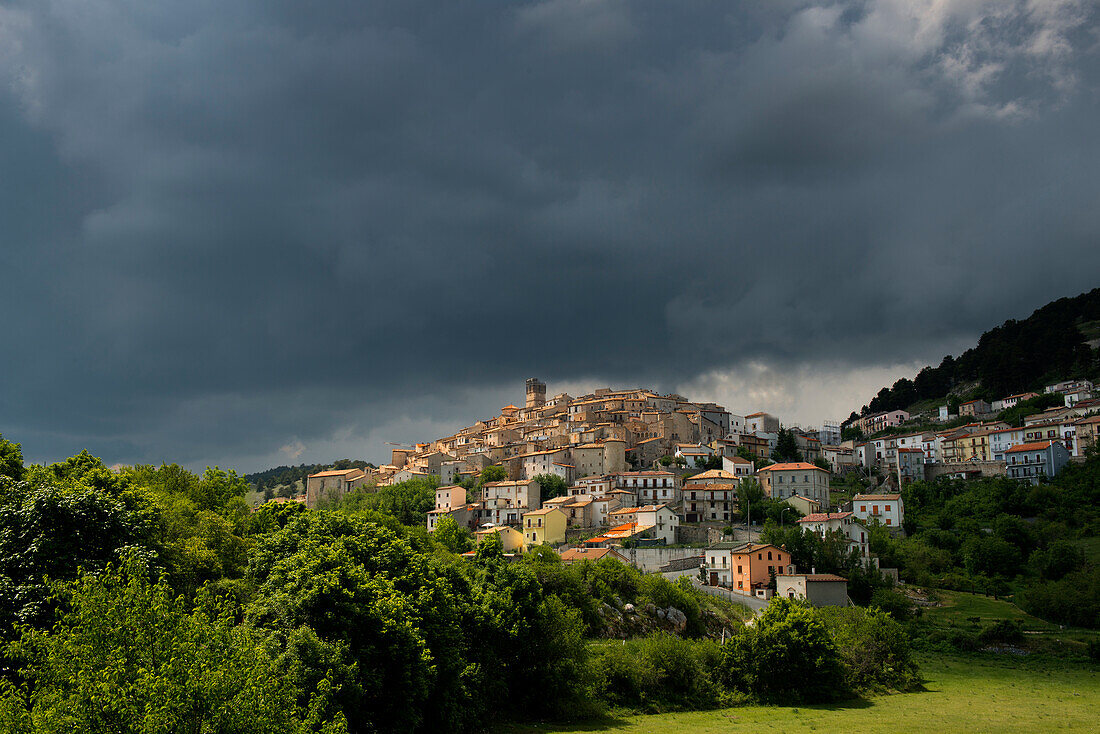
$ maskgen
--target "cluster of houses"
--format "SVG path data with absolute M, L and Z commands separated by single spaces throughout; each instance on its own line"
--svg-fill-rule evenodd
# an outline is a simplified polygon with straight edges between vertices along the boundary
M 1064 404 L 1025 417 L 1021 427 L 1013 427 L 994 418 L 1001 411 L 1038 396 L 1036 392 L 1012 395 L 992 403 L 981 400 L 968 401 L 959 406 L 959 415 L 974 419 L 964 425 L 947 430 L 898 433 L 862 442 L 844 441 L 835 453 L 827 446 L 825 455 L 838 473 L 855 467 L 869 469 L 876 467 L 904 482 L 941 476 L 967 477 L 1001 475 L 1037 483 L 1040 478 L 1054 476 L 1071 460 L 1082 457 L 1097 442 L 1097 430 L 1100 425 L 1100 398 L 1095 397 L 1094 384 L 1085 380 L 1073 380 L 1046 386 L 1045 393 L 1062 395 Z M 862 417 L 853 424 L 867 432 L 903 427 L 910 417 L 905 411 L 892 411 Z M 939 409 L 940 420 L 957 417 L 947 414 L 947 405 Z
M 626 560 L 626 549 L 683 542 L 682 532 L 689 527 L 721 527 L 742 519 L 749 508 L 739 507 L 739 485 L 753 476 L 766 496 L 789 503 L 801 517 L 790 519 L 813 533 L 844 539 L 867 565 L 878 565 L 869 548 L 870 525 L 879 524 L 900 533 L 904 520 L 903 498 L 884 483 L 881 494 L 858 494 L 841 508 L 830 505 L 830 476 L 857 469 L 880 469 L 894 485 L 942 475 L 965 477 L 1000 474 L 1035 482 L 1056 472 L 1095 443 L 1100 407 L 1089 383 L 1075 380 L 1046 388 L 1065 395 L 1065 404 L 1025 418 L 1022 428 L 995 421 L 995 413 L 1035 396 L 1030 393 L 1010 396 L 993 404 L 973 400 L 958 407 L 972 422 L 949 430 L 899 433 L 865 441 L 842 441 L 840 425 L 829 421 L 820 429 L 790 428 L 804 461 L 774 463 L 757 469 L 747 457 L 768 459 L 777 448 L 780 420 L 764 411 L 740 417 L 717 405 L 644 390 L 601 390 L 576 398 L 563 393 L 547 400 L 545 384 L 528 379 L 525 407 L 507 406 L 497 415 L 432 442 L 392 449 L 391 463 L 378 468 L 323 471 L 309 476 L 304 500 L 312 507 L 324 496 L 340 496 L 360 486 L 390 484 L 416 478 L 436 477 L 440 484 L 426 524 L 433 531 L 444 516 L 473 531 L 478 544 L 495 535 L 507 553 L 521 553 L 536 545 L 561 546 L 568 562 L 610 557 Z M 817 604 L 844 603 L 847 594 L 843 577 L 796 572 L 785 549 L 757 543 L 715 543 L 706 548 L 700 561 L 704 582 L 747 597 L 802 596 Z M 901 428 L 911 418 L 903 410 L 861 417 L 857 424 L 868 433 Z M 539 475 L 557 475 L 568 486 L 565 495 L 544 500 Z M 480 483 L 464 482 L 492 464 L 506 468 L 507 479 Z

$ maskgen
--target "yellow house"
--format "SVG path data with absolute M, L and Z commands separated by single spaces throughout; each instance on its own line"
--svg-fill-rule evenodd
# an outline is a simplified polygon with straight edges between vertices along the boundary
M 495 534 L 500 538 L 504 553 L 523 553 L 526 549 L 526 544 L 524 539 L 524 535 L 512 527 L 502 525 L 476 531 L 475 536 L 476 544 L 480 545 L 485 539 Z
M 567 517 L 565 513 L 554 507 L 548 507 L 523 514 L 523 538 L 528 545 L 564 543 L 566 538 Z

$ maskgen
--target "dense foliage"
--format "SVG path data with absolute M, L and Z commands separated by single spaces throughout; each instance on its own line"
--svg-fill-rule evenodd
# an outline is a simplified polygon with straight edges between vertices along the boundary
M 1090 349 L 1078 327 L 1079 323 L 1100 320 L 1100 287 L 1072 298 L 1063 298 L 1043 306 L 1025 320 L 1010 320 L 982 335 L 977 345 L 956 358 L 947 355 L 938 367 L 924 367 L 913 380 L 902 378 L 891 387 L 882 389 L 861 411 L 863 415 L 908 407 L 917 401 L 942 398 L 958 385 L 979 382 L 980 390 L 972 396 L 992 400 L 1029 390 L 1039 392 L 1045 384 L 1070 377 L 1095 377 L 1100 375 L 1100 350 Z
M 1026 611 L 1051 621 L 1100 628 L 1100 570 L 1083 552 L 1081 542 L 1100 535 L 1100 456 L 1094 453 L 1082 463 L 1070 463 L 1054 479 L 1034 486 L 1007 478 L 916 482 L 902 489 L 908 537 L 898 539 L 881 527 L 871 527 L 871 551 L 879 555 L 883 566 L 899 568 L 903 578 L 919 585 L 1002 595 L 1015 594 L 1017 603 Z
M 813 610 L 794 606 L 765 638 L 770 622 L 747 631 L 733 606 L 701 594 L 686 577 L 674 583 L 609 559 L 567 565 L 550 549 L 540 547 L 517 559 L 505 559 L 496 537 L 479 545 L 473 560 L 456 555 L 472 547 L 469 531 L 443 520 L 434 535 L 426 532 L 423 515 L 433 500 L 434 480 L 354 491 L 326 509 L 308 510 L 298 503 L 269 503 L 251 512 L 243 500 L 250 487 L 244 477 L 214 468 L 197 475 L 175 465 L 139 466 L 112 472 L 96 458 L 84 453 L 50 466 L 6 465 L 0 480 L 0 729 L 16 732 L 104 731 L 355 732 L 481 731 L 498 718 L 588 717 L 610 706 L 649 710 L 704 708 L 746 698 L 768 699 L 772 694 L 766 674 L 730 673 L 735 649 L 766 650 L 768 645 L 802 644 L 804 636 L 837 627 Z M 829 631 L 813 659 L 839 679 L 829 697 L 872 684 L 844 672 L 843 646 Z M 801 694 L 806 700 L 822 699 L 822 690 L 810 687 Z M 618 644 L 592 644 L 608 637 L 637 637 Z M 896 685 L 878 677 L 872 663 L 869 674 L 880 688 Z M 6 443 L 2 455 L 12 456 L 19 447 Z

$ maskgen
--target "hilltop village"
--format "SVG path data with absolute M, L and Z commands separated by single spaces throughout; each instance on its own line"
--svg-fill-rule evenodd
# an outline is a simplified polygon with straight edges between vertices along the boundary
M 1009 396 L 992 404 L 977 399 L 921 417 L 895 410 L 813 428 L 783 425 L 779 417 L 763 412 L 740 416 L 719 405 L 641 389 L 600 389 L 577 398 L 563 393 L 547 398 L 544 382 L 527 379 L 525 405 L 505 405 L 500 414 L 428 443 L 393 448 L 390 465 L 322 471 L 309 475 L 303 500 L 310 507 L 360 488 L 381 487 L 423 478 L 438 484 L 434 507 L 427 515 L 427 528 L 433 532 L 446 517 L 475 534 L 478 543 L 491 536 L 499 538 L 506 553 L 522 553 L 536 545 L 551 545 L 568 561 L 614 555 L 650 571 L 697 571 L 705 584 L 750 598 L 768 599 L 773 593 L 811 598 L 815 603 L 845 603 L 844 578 L 795 567 L 785 548 L 760 542 L 751 502 L 782 504 L 779 517 L 821 536 L 840 537 L 867 566 L 879 565 L 869 550 L 870 525 L 880 525 L 897 534 L 905 533 L 901 486 L 924 479 L 1007 476 L 1033 482 L 1052 476 L 1095 444 L 1100 407 L 1090 382 L 1074 381 L 1049 386 L 1045 392 L 1063 404 L 1024 417 L 1022 426 L 1014 427 L 995 417 L 1038 396 L 1033 393 Z M 951 425 L 905 431 L 930 422 Z

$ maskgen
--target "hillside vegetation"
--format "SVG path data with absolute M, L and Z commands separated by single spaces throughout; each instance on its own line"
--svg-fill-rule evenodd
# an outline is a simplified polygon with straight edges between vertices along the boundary
M 1041 392 L 1043 386 L 1059 380 L 1078 377 L 1100 378 L 1100 349 L 1092 349 L 1085 341 L 1095 338 L 1094 322 L 1100 319 L 1100 287 L 1075 297 L 1060 299 L 1044 306 L 1024 320 L 1009 320 L 981 335 L 977 345 L 957 357 L 945 356 L 938 367 L 927 366 L 912 379 L 902 378 L 891 387 L 884 387 L 859 413 L 863 415 L 897 409 L 906 410 L 915 405 L 930 405 L 927 401 L 939 402 L 960 386 L 975 384 L 977 388 L 968 392 L 970 397 L 992 400 L 1027 391 Z M 848 422 L 857 417 L 854 412 Z

